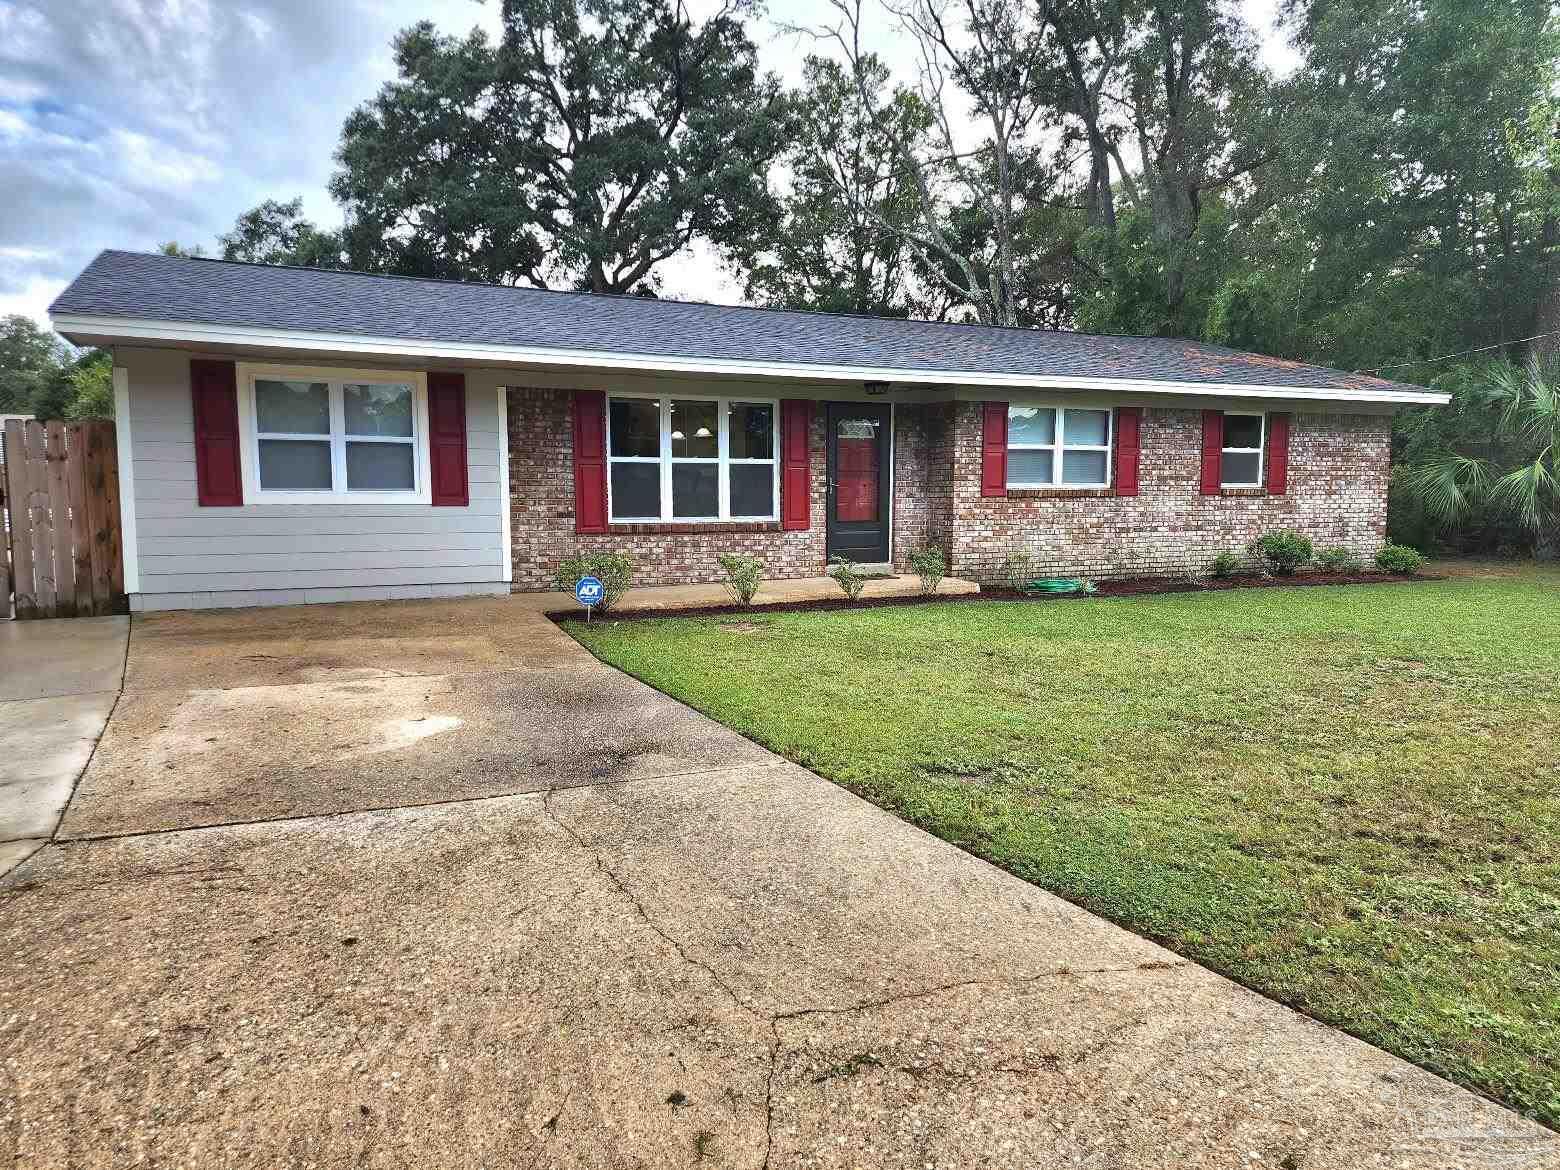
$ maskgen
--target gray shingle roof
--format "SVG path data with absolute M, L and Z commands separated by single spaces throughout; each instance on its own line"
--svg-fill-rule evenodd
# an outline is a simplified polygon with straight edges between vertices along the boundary
M 1420 387 L 1182 340 L 1098 335 L 763 309 L 258 265 L 109 250 L 100 254 L 53 303 L 50 313 L 345 334 L 410 341 L 585 350 L 698 360 L 715 359 L 884 368 L 929 372 L 1112 378 L 1324 390 L 1423 393 Z

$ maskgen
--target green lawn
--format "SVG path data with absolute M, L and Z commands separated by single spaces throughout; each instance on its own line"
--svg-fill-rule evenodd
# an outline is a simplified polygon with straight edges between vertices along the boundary
M 1560 1127 L 1560 572 L 1528 570 L 1499 578 L 1039 603 L 977 602 L 825 613 L 571 625 L 571 632 L 602 658 L 947 840 L 1268 994 Z

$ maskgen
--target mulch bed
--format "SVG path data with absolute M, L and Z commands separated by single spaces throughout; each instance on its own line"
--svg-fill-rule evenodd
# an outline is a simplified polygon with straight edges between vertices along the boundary
M 1238 589 L 1309 586 L 1405 583 L 1444 580 L 1442 576 L 1426 575 L 1404 576 L 1373 572 L 1349 574 L 1313 572 L 1284 577 L 1241 575 L 1197 581 L 1171 577 L 1141 577 L 1098 581 L 1096 593 L 1036 594 L 995 587 L 983 588 L 981 593 L 866 597 L 854 602 L 844 597 L 808 600 L 747 607 L 734 604 L 653 609 L 628 606 L 597 617 L 595 621 L 633 621 L 672 618 L 701 618 L 739 616 L 751 619 L 770 613 L 815 612 L 908 606 L 931 603 L 974 602 L 985 600 L 1050 602 L 1092 597 L 1100 598 L 1222 591 Z M 582 608 L 552 611 L 545 615 L 555 622 L 584 621 Z
M 1227 578 L 1210 578 L 1195 581 L 1184 578 L 1164 577 L 1141 577 L 1098 581 L 1095 597 L 1134 596 L 1198 592 L 1212 592 L 1240 589 L 1284 587 L 1398 583 L 1445 579 L 1434 575 L 1397 575 L 1378 572 L 1343 573 L 1309 572 L 1286 576 L 1235 575 Z M 1009 589 L 984 588 L 979 596 L 1007 600 L 1045 600 L 1074 598 L 1086 595 L 1077 593 L 1050 595 L 1029 594 Z

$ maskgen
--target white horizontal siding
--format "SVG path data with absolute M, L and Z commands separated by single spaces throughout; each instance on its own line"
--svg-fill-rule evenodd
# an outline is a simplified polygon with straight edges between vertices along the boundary
M 292 533 L 270 534 L 222 535 L 203 537 L 199 554 L 153 554 L 142 557 L 142 563 L 158 571 L 170 571 L 168 560 L 193 555 L 203 558 L 286 556 L 298 567 L 311 567 L 303 563 L 310 557 L 380 556 L 387 534 L 356 531 L 330 535 L 330 552 L 321 552 L 321 535 Z M 429 553 L 477 552 L 490 561 L 494 537 L 491 531 L 440 530 L 426 533 L 395 534 L 397 548 L 405 552 L 418 551 Z
M 495 563 L 486 566 L 428 566 L 374 569 L 357 573 L 342 569 L 304 570 L 222 572 L 218 571 L 157 574 L 143 565 L 141 578 L 142 592 L 164 592 L 264 588 L 319 588 L 337 586 L 370 587 L 378 585 L 400 585 L 497 581 L 501 575 L 501 564 Z
M 300 535 L 296 518 L 288 514 L 271 515 L 276 509 L 265 509 L 266 515 L 255 515 L 251 510 L 226 509 L 200 509 L 201 515 L 151 516 L 143 521 L 146 534 L 156 537 L 192 537 L 210 539 L 233 537 L 242 539 L 284 535 Z M 367 512 L 381 522 L 368 536 L 375 539 L 381 534 L 416 536 L 445 533 L 479 533 L 492 537 L 499 531 L 499 518 L 461 509 L 439 508 L 450 516 L 428 516 L 415 512 L 399 513 Z M 342 514 L 313 517 L 315 523 L 306 539 L 364 534 L 361 522 L 365 512 L 354 509 Z
M 481 371 L 467 373 L 467 412 L 470 506 L 463 508 L 367 501 L 206 508 L 198 505 L 188 352 L 121 348 L 115 358 L 129 373 L 134 495 L 142 609 L 341 600 L 368 597 L 452 595 L 505 588 L 501 511 L 508 499 L 500 478 L 499 374 Z

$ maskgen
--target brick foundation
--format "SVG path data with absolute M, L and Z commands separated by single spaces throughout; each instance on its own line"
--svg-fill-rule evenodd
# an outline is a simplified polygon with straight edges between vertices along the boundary
M 1046 492 L 991 499 L 980 496 L 980 405 L 964 402 L 895 405 L 893 560 L 903 570 L 908 553 L 932 543 L 945 549 L 951 574 L 987 582 L 998 580 L 1003 560 L 1016 551 L 1034 556 L 1039 573 L 1096 577 L 1181 574 L 1204 570 L 1220 550 L 1242 551 L 1259 534 L 1278 528 L 1298 528 L 1320 547 L 1343 545 L 1368 560 L 1384 542 L 1391 420 L 1388 416 L 1298 412 L 1292 418 L 1288 492 L 1273 498 L 1259 490 L 1204 497 L 1199 494 L 1200 411 L 1146 408 L 1142 425 L 1141 488 L 1138 497 Z M 514 585 L 525 590 L 550 589 L 558 562 L 575 551 L 623 550 L 635 557 L 637 585 L 713 582 L 722 579 L 715 557 L 727 551 L 762 557 L 770 580 L 817 576 L 825 571 L 826 434 L 822 404 L 815 410 L 811 436 L 811 528 L 800 532 L 780 532 L 778 522 L 695 525 L 623 524 L 600 536 L 575 534 L 569 390 L 512 389 L 507 393 Z

